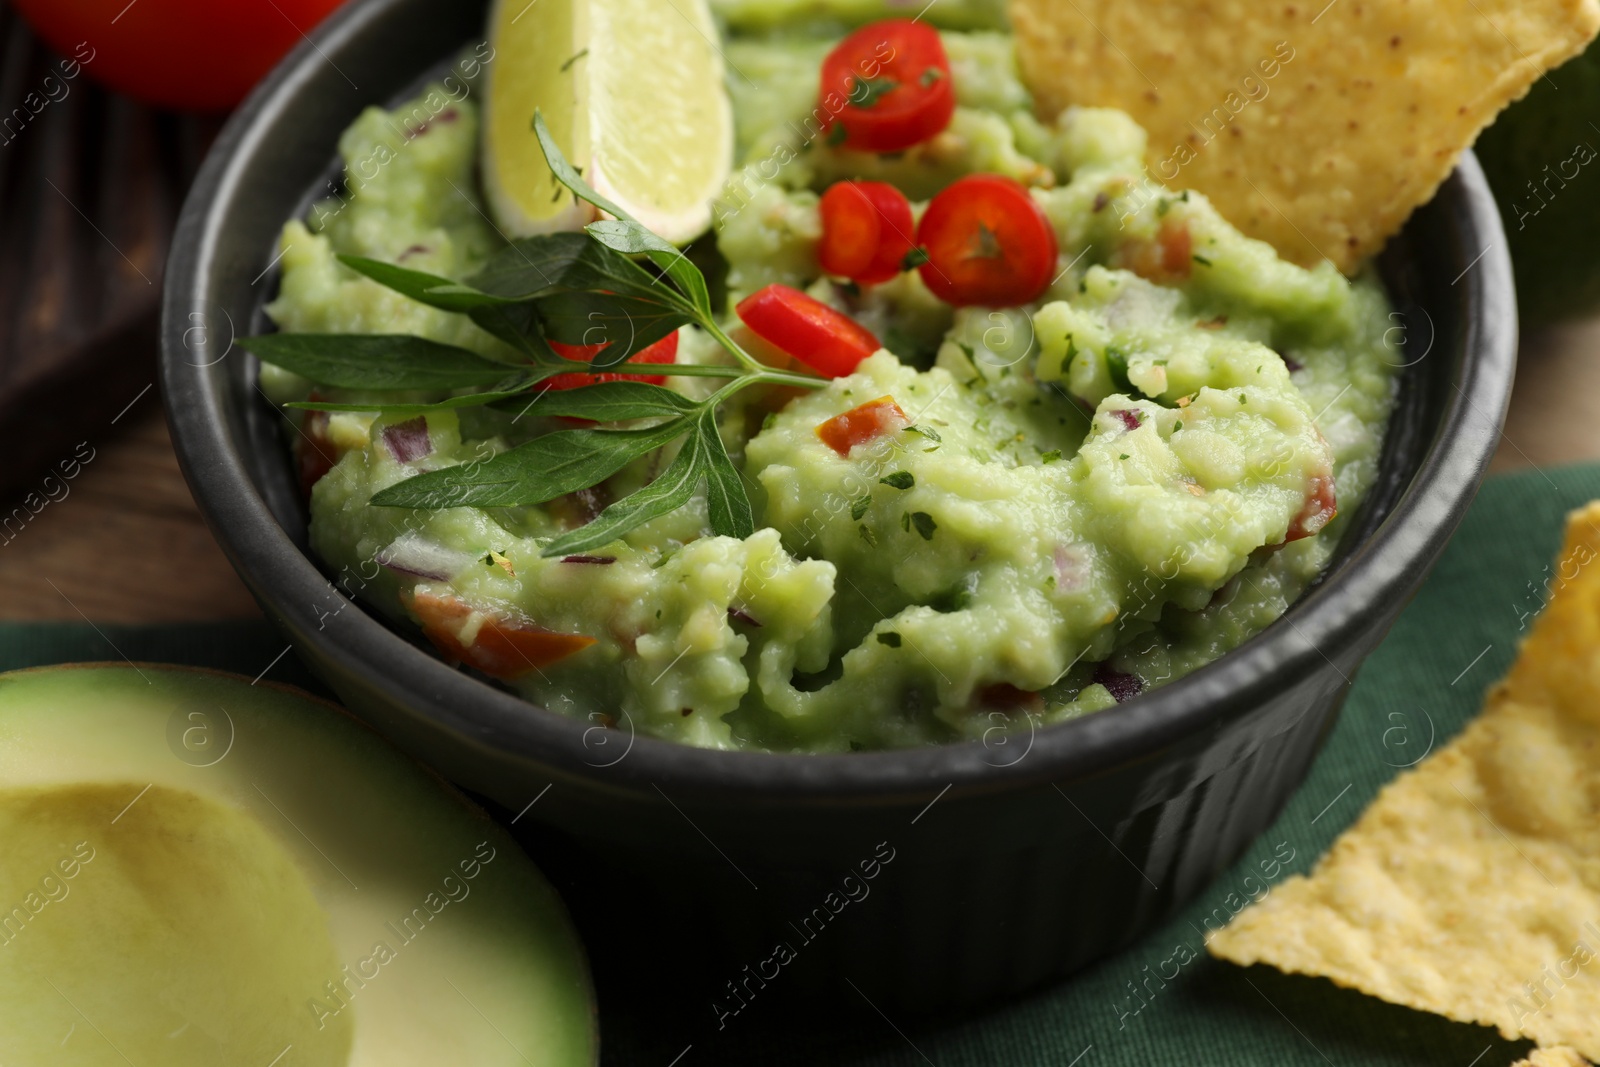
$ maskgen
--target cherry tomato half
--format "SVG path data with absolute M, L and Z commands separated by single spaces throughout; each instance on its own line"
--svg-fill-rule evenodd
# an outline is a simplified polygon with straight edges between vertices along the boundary
M 541 391 L 548 389 L 570 389 L 602 382 L 623 381 L 635 381 L 658 385 L 664 384 L 665 376 L 632 374 L 611 372 L 588 373 L 572 372 L 556 375 L 540 383 L 536 388 Z M 635 354 L 628 363 L 671 364 L 675 362 L 680 334 L 675 331 Z M 551 340 L 547 342 L 557 354 L 567 359 L 590 363 L 598 353 L 608 346 L 609 342 L 596 345 L 572 345 Z
M 964 177 L 934 196 L 918 225 L 917 239 L 928 258 L 919 268 L 922 279 L 933 294 L 954 306 L 1017 306 L 1034 300 L 1049 286 L 1055 272 L 1058 249 L 1056 235 L 1045 214 L 1022 184 L 1000 175 L 981 174 Z
M 737 315 L 757 336 L 827 377 L 840 377 L 852 373 L 860 362 L 883 346 L 873 334 L 851 318 L 791 287 L 775 284 L 767 286 L 741 301 L 736 308 Z
M 137 0 L 13 0 L 13 4 L 47 43 L 97 81 L 150 104 L 194 110 L 224 110 L 238 103 L 278 60 L 305 37 L 341 0 Z
M 924 23 L 906 19 L 891 19 L 865 25 L 848 36 L 823 60 L 819 100 L 830 142 L 861 151 L 880 152 L 900 151 L 930 139 L 948 127 L 956 105 L 949 61 L 938 32 Z
M 871 181 L 847 181 L 835 183 L 824 192 L 820 204 L 823 233 L 818 252 L 819 262 L 825 272 L 866 284 L 876 284 L 890 280 L 902 271 L 904 258 L 914 247 L 914 223 L 910 202 L 898 189 L 886 183 Z

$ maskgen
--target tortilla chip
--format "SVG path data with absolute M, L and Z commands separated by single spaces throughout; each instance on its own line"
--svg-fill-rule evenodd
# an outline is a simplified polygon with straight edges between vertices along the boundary
M 1558 1046 L 1546 1049 L 1536 1049 L 1526 1058 L 1517 1062 L 1511 1067 L 1590 1067 L 1589 1063 L 1570 1048 Z
M 1291 877 L 1209 940 L 1211 954 L 1241 964 L 1266 963 L 1290 972 L 1319 976 L 1392 1002 L 1463 1021 L 1492 1025 L 1507 1037 L 1530 1037 L 1543 1046 L 1568 1045 L 1590 1059 L 1600 1059 L 1600 501 L 1568 516 L 1567 539 L 1550 581 L 1553 594 L 1509 675 L 1491 690 L 1485 711 L 1453 741 L 1387 786 L 1355 825 L 1341 836 L 1308 877 Z
M 1240 0 L 1010 0 L 1021 65 L 1043 115 L 1071 105 L 1113 106 L 1128 111 L 1151 134 L 1147 165 L 1155 183 L 1201 191 L 1244 233 L 1270 242 L 1288 259 L 1310 267 L 1326 256 L 1347 273 L 1378 251 L 1417 206 L 1427 201 L 1480 131 L 1547 70 L 1579 52 L 1600 28 L 1600 0 L 1418 0 L 1404 4 L 1355 0 L 1290 0 L 1270 5 Z

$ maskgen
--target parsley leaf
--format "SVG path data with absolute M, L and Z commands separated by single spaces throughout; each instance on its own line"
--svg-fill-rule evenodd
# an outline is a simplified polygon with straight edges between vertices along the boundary
M 888 485 L 898 490 L 907 490 L 913 487 L 915 480 L 913 475 L 906 471 L 897 471 L 880 478 L 880 483 Z

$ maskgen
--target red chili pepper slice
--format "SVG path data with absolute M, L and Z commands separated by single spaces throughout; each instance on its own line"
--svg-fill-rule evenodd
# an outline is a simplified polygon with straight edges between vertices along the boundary
M 965 177 L 951 184 L 933 198 L 918 225 L 917 240 L 929 259 L 918 268 L 925 285 L 940 299 L 957 306 L 1014 306 L 1029 303 L 1045 292 L 1055 273 L 1058 248 L 1055 232 L 1043 211 L 1022 184 L 1000 175 L 982 174 Z
M 863 284 L 878 284 L 898 276 L 904 268 L 905 257 L 914 247 L 915 224 L 909 200 L 894 186 L 876 181 L 848 181 L 835 183 L 824 192 L 820 204 L 823 235 L 818 251 L 819 263 L 827 274 L 848 278 Z
M 824 127 L 830 142 L 870 153 L 900 151 L 930 139 L 948 127 L 956 105 L 949 60 L 938 32 L 926 24 L 908 19 L 891 19 L 865 25 L 848 36 L 825 58 L 821 72 L 820 110 L 829 117 Z
M 602 382 L 623 381 L 635 381 L 658 385 L 664 384 L 665 376 L 606 372 L 590 373 L 571 372 L 556 375 L 538 384 L 535 388 L 540 391 L 548 389 L 570 389 Z M 675 362 L 680 336 L 676 331 L 636 353 L 628 363 L 671 364 Z M 571 360 L 591 362 L 597 354 L 608 346 L 610 342 L 594 345 L 572 345 L 551 340 L 547 342 L 558 355 Z
M 852 373 L 860 362 L 883 346 L 874 335 L 854 320 L 792 287 L 775 284 L 767 286 L 741 301 L 736 308 L 737 315 L 757 336 L 827 377 L 840 377 Z

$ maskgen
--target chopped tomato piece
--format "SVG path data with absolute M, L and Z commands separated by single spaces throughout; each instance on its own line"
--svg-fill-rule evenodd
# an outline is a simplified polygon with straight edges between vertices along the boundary
M 859 405 L 818 425 L 815 432 L 822 441 L 842 456 L 846 456 L 858 445 L 899 432 L 913 423 L 891 396 L 887 395 Z
M 840 377 L 852 373 L 860 362 L 883 346 L 872 333 L 851 318 L 791 287 L 775 284 L 761 289 L 737 304 L 736 313 L 749 329 L 764 340 L 827 377 Z
M 1188 277 L 1192 269 L 1193 241 L 1190 229 L 1186 223 L 1176 222 L 1169 218 L 1163 222 L 1158 235 L 1158 241 L 1162 250 L 1162 266 L 1168 274 L 1178 277 Z
M 982 174 L 965 177 L 951 184 L 933 198 L 918 225 L 917 241 L 928 257 L 918 269 L 925 284 L 934 295 L 953 305 L 1002 307 L 1026 304 L 1041 295 L 1054 278 L 1058 249 L 1055 232 L 1044 212 L 1020 183 L 1000 175 Z
M 1164 219 L 1153 241 L 1142 239 L 1129 242 L 1119 250 L 1117 260 L 1123 266 L 1148 280 L 1160 283 L 1188 280 L 1192 272 L 1193 258 L 1193 237 L 1187 223 L 1169 217 Z
M 909 19 L 891 19 L 865 25 L 842 40 L 823 61 L 819 107 L 828 117 L 824 127 L 831 142 L 863 152 L 897 152 L 933 138 L 949 125 L 956 104 L 949 60 L 939 33 L 927 24 Z
M 559 661 L 596 643 L 595 639 L 584 635 L 557 633 L 508 616 L 490 615 L 485 616 L 469 644 L 461 639 L 474 608 L 458 597 L 416 591 L 407 598 L 408 608 L 422 626 L 424 634 L 447 660 L 467 665 L 502 680 L 511 680 Z
M 313 485 L 329 472 L 347 450 L 336 445 L 329 435 L 329 412 L 309 411 L 302 418 L 294 449 L 297 472 L 303 494 L 309 498 Z M 313 393 L 307 399 L 314 400 L 325 399 L 321 394 Z
M 556 375 L 540 383 L 535 389 L 570 389 L 602 382 L 619 381 L 636 381 L 659 385 L 665 382 L 665 376 L 602 372 L 589 374 L 573 372 Z M 671 364 L 675 362 L 680 335 L 675 331 L 633 355 L 628 363 Z M 572 345 L 550 340 L 550 347 L 559 355 L 567 359 L 590 363 L 597 354 L 608 346 L 609 342 L 596 345 Z
M 1292 521 L 1285 537 L 1284 544 L 1317 534 L 1337 515 L 1337 505 L 1335 483 L 1331 474 L 1319 473 L 1311 477 L 1305 502 L 1301 510 Z
M 820 206 L 823 234 L 818 251 L 819 262 L 825 272 L 866 284 L 878 284 L 896 277 L 902 272 L 905 258 L 914 246 L 915 225 L 910 202 L 898 189 L 888 183 L 869 181 L 836 182 L 822 196 Z

